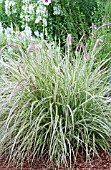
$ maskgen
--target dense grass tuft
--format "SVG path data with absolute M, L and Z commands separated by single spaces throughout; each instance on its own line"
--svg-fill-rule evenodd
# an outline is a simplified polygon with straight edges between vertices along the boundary
M 0 60 L 0 105 L 0 146 L 1 154 L 8 153 L 9 159 L 18 161 L 22 163 L 28 157 L 32 158 L 32 162 L 37 156 L 47 155 L 51 162 L 56 162 L 56 165 L 60 166 L 61 164 L 67 166 L 70 160 L 70 166 L 73 157 L 75 160 L 79 152 L 77 151 L 81 148 L 85 151 L 87 160 L 90 160 L 92 154 L 98 154 L 98 147 L 102 148 L 105 151 L 109 151 L 110 147 L 111 125 L 111 121 L 110 117 L 111 111 L 111 106 L 107 104 L 110 99 L 104 96 L 109 88 L 108 76 L 110 71 L 103 67 L 109 60 L 109 59 L 96 63 L 94 57 L 90 57 L 90 60 L 85 61 L 83 56 L 79 56 L 79 51 L 76 55 L 76 60 L 73 56 L 70 62 L 67 54 L 63 57 L 61 57 L 60 48 L 55 45 L 51 47 L 43 40 L 34 42 L 27 40 L 27 45 L 22 42 L 18 50 L 12 47 L 11 55 L 6 48 L 2 49 L 2 54 Z M 20 39 L 20 34 L 15 40 Z

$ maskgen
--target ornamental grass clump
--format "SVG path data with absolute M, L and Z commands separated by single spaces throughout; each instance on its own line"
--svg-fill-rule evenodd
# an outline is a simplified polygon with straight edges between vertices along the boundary
M 45 40 L 38 41 L 28 40 L 28 48 L 25 49 L 26 45 L 22 45 L 15 49 L 13 45 L 12 48 L 13 53 L 10 54 L 7 49 L 8 47 L 1 49 L 0 66 L 1 69 L 0 74 L 0 151 L 1 155 L 8 155 L 8 160 L 20 163 L 22 165 L 26 159 L 31 159 L 32 163 L 37 157 L 43 156 L 48 158 L 52 163 L 56 163 L 57 166 L 63 165 L 68 166 L 72 164 L 73 159 L 75 162 L 81 148 L 86 154 L 86 159 L 89 160 L 93 154 L 98 154 L 98 147 L 105 151 L 109 151 L 110 147 L 111 125 L 111 121 L 110 117 L 111 111 L 111 106 L 107 104 L 109 102 L 110 98 L 105 97 L 109 84 L 108 80 L 109 72 L 110 71 L 103 67 L 109 61 L 105 59 L 99 63 L 95 63 L 94 58 L 86 61 L 82 55 L 81 58 L 78 54 L 69 61 L 69 54 L 61 57 L 60 48 L 55 45 L 49 46 Z M 20 40 L 20 35 L 16 38 Z

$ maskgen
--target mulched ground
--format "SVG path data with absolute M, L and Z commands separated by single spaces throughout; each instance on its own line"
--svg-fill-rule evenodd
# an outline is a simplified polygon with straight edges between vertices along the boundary
M 82 160 L 85 158 L 81 159 L 80 156 L 77 160 L 77 163 L 71 168 L 59 168 L 59 170 L 111 170 L 111 155 L 106 154 L 102 152 L 100 154 L 101 159 L 100 159 L 96 157 L 94 157 L 93 162 L 92 160 L 91 164 L 86 164 L 86 161 Z M 52 168 L 48 162 L 46 161 L 41 160 L 37 160 L 32 164 L 34 165 L 30 166 L 30 163 L 26 162 L 25 163 L 22 169 L 23 170 L 58 170 L 58 168 Z M 21 168 L 14 168 L 16 167 L 12 164 L 9 166 L 5 163 L 3 158 L 0 158 L 0 170 L 21 170 Z

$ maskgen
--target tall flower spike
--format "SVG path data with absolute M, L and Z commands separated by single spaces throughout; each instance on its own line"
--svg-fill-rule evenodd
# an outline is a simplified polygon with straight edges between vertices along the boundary
M 70 34 L 67 35 L 66 46 L 66 50 L 69 57 L 70 47 L 72 43 L 72 35 Z
M 67 46 L 71 46 L 72 41 L 72 37 L 71 34 L 68 34 L 67 37 Z

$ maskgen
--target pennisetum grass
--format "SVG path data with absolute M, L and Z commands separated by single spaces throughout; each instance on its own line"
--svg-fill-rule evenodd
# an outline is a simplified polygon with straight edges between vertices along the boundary
M 14 59 L 7 51 L 4 47 L 0 59 L 0 65 L 1 69 L 0 74 L 0 154 L 8 154 L 8 160 L 19 162 L 21 165 L 28 157 L 33 161 L 36 157 L 47 156 L 50 161 L 58 166 L 62 165 L 67 166 L 72 166 L 72 159 L 76 160 L 76 158 L 81 148 L 85 151 L 86 159 L 89 160 L 92 154 L 98 154 L 98 147 L 105 151 L 109 151 L 110 147 L 111 127 L 111 121 L 110 117 L 111 111 L 111 106 L 106 103 L 111 99 L 104 97 L 109 85 L 108 80 L 109 70 L 103 67 L 109 60 L 109 59 L 96 63 L 93 57 L 92 59 L 86 61 L 83 57 L 77 55 L 70 61 L 67 54 L 64 58 L 61 57 L 60 48 L 55 45 L 49 48 L 46 42 L 42 41 L 38 42 L 29 42 L 29 47 L 27 48 L 19 43 L 19 51 L 14 54 L 14 50 L 12 55 L 18 56 Z M 86 48 L 84 48 L 84 55 L 86 52 Z

